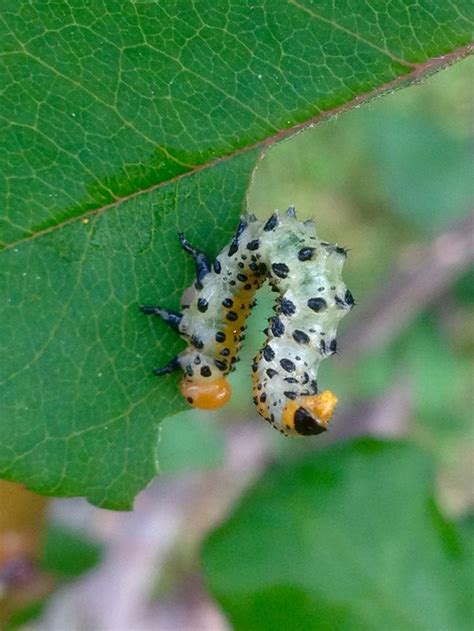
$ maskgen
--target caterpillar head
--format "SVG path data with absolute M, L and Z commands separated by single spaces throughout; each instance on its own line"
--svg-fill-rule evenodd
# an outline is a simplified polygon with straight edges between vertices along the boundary
M 214 379 L 200 380 L 195 380 L 184 377 L 180 384 L 181 393 L 192 406 L 200 409 L 211 410 L 219 408 L 225 405 L 231 397 L 232 391 L 230 384 L 224 376 L 218 376 Z
M 327 390 L 317 395 L 301 396 L 296 399 L 288 402 L 283 412 L 283 423 L 286 428 L 295 433 L 301 435 L 313 435 L 321 433 L 327 430 L 329 422 L 334 412 L 337 402 L 337 398 L 331 391 Z

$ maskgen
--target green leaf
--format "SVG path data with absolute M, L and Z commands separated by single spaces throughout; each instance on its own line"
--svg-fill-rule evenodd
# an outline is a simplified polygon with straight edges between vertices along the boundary
M 31 622 L 39 618 L 44 610 L 45 600 L 35 601 L 26 605 L 26 606 L 11 612 L 6 621 L 4 627 L 4 631 L 15 631 L 24 629 Z
M 128 508 L 132 499 L 156 473 L 159 420 L 185 407 L 177 387 L 178 375 L 158 380 L 151 372 L 152 366 L 165 364 L 184 343 L 163 323 L 139 313 L 138 303 L 160 303 L 177 310 L 183 287 L 191 284 L 194 273 L 191 260 L 186 263 L 176 233 L 185 229 L 191 241 L 199 244 L 212 254 L 227 241 L 243 199 L 256 155 L 254 151 L 149 193 L 94 216 L 88 224 L 76 221 L 44 235 L 36 242 L 28 242 L 4 252 L 4 292 L 8 297 L 3 316 L 4 348 L 9 348 L 9 368 L 4 387 L 2 421 L 0 425 L 0 468 L 4 475 L 26 482 L 30 488 L 56 496 L 86 494 L 92 502 L 114 508 Z M 197 207 L 200 213 L 192 227 L 188 224 Z M 222 207 L 230 211 L 227 217 L 219 212 Z
M 211 535 L 204 548 L 204 565 L 208 583 L 235 629 L 269 630 L 294 629 L 361 631 L 444 631 L 448 629 L 465 630 L 469 629 L 467 555 L 459 532 L 439 514 L 433 500 L 433 469 L 426 455 L 408 444 L 361 440 L 330 448 L 317 454 L 312 454 L 299 464 L 280 467 L 268 473 L 257 485 L 227 522 Z
M 89 570 L 99 563 L 102 555 L 102 546 L 82 534 L 60 526 L 49 525 L 44 537 L 39 563 L 42 571 L 51 573 L 62 578 L 73 578 Z
M 179 251 L 175 235 L 179 228 L 212 256 L 226 242 L 244 205 L 249 179 L 257 157 L 255 145 L 279 138 L 382 93 L 403 86 L 467 54 L 471 31 L 467 0 L 445 4 L 422 0 L 407 8 L 404 2 L 385 3 L 376 11 L 357 2 L 329 3 L 266 1 L 259 5 L 220 0 L 191 3 L 185 0 L 163 3 L 105 0 L 91 3 L 85 0 L 26 3 L 4 0 L 0 9 L 0 194 L 3 198 L 0 240 L 4 247 L 0 281 L 5 297 L 1 304 L 2 406 L 0 413 L 0 474 L 42 493 L 57 495 L 85 495 L 94 503 L 112 508 L 126 508 L 157 471 L 156 453 L 160 420 L 185 407 L 176 392 L 176 379 L 155 380 L 148 370 L 169 360 L 183 344 L 161 324 L 147 320 L 136 311 L 140 302 L 158 303 L 177 309 L 182 290 L 192 280 L 192 266 Z
M 430 232 L 436 232 L 453 221 L 456 216 L 462 216 L 470 206 L 473 189 L 471 181 L 470 150 L 468 139 L 454 137 L 439 125 L 436 125 L 426 117 L 413 118 L 401 112 L 396 115 L 371 121 L 371 137 L 374 157 L 383 185 L 390 200 L 390 207 L 401 217 Z M 413 137 L 417 137 L 418 143 L 411 142 Z
M 220 427 L 213 423 L 205 411 L 189 410 L 181 413 L 163 422 L 161 426 L 161 434 L 159 446 L 159 468 L 160 474 L 169 475 L 180 474 L 184 472 L 209 470 L 217 467 L 223 463 L 225 451 L 224 436 Z
M 451 60 L 463 55 L 472 35 L 472 4 L 465 0 L 445 4 L 422 0 L 407 7 L 403 0 L 382 4 L 377 10 L 354 0 L 326 2 L 272 0 L 256 5 L 221 0 L 196 4 L 181 0 L 164 4 L 98 0 L 92 4 L 85 0 L 30 4 L 3 0 L 0 17 L 2 85 L 1 134 L 3 184 L 7 205 L 2 238 L 5 243 L 35 235 L 38 231 L 90 210 L 99 208 L 195 168 L 219 156 L 229 154 L 367 95 L 367 92 L 405 84 L 451 59 L 431 62 L 432 57 L 452 53 Z

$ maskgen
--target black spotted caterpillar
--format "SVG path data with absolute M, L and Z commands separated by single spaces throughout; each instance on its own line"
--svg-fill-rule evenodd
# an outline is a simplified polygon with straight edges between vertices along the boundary
M 154 370 L 155 374 L 162 375 L 181 368 L 185 373 L 180 385 L 182 394 L 191 405 L 204 409 L 215 409 L 225 404 L 231 396 L 231 388 L 225 376 L 234 368 L 245 328 L 245 322 L 254 304 L 254 293 L 266 279 L 279 295 L 274 315 L 269 321 L 266 344 L 255 358 L 253 365 L 253 395 L 259 414 L 281 432 L 288 435 L 305 435 L 318 434 L 326 430 L 337 403 L 336 397 L 329 389 L 318 394 L 317 373 L 320 362 L 336 352 L 336 329 L 339 321 L 354 305 L 353 297 L 340 277 L 347 252 L 344 248 L 319 240 L 313 221 L 297 222 L 294 208 L 290 207 L 284 217 L 275 212 L 266 222 L 258 221 L 254 215 L 242 217 L 232 242 L 222 250 L 211 265 L 203 252 L 190 245 L 181 232 L 179 236 L 182 248 L 194 257 L 196 265 L 196 282 L 183 295 L 181 313 L 154 306 L 141 306 L 142 312 L 159 316 L 180 333 L 189 346 L 164 367 Z

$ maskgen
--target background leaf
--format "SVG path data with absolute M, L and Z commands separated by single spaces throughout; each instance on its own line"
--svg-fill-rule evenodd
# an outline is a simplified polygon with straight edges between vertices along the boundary
M 459 532 L 439 514 L 432 497 L 433 469 L 428 457 L 416 447 L 407 444 L 360 440 L 353 443 L 340 444 L 317 454 L 313 453 L 301 462 L 275 468 L 261 479 L 227 522 L 210 536 L 204 547 L 204 566 L 208 584 L 236 629 L 272 630 L 283 629 L 348 630 L 426 631 L 463 630 L 469 628 L 468 555 Z
M 94 502 L 111 508 L 130 508 L 134 495 L 157 473 L 156 449 L 160 419 L 183 408 L 173 378 L 158 382 L 149 374 L 149 367 L 166 362 L 183 344 L 162 326 L 137 314 L 138 302 L 159 302 L 176 309 L 183 288 L 192 279 L 192 266 L 177 249 L 176 230 L 185 228 L 190 238 L 213 255 L 226 241 L 242 208 L 257 152 L 248 148 L 271 137 L 276 139 L 311 121 L 315 122 L 380 93 L 408 83 L 466 54 L 472 31 L 465 0 L 445 5 L 423 0 L 407 9 L 404 3 L 381 3 L 378 11 L 356 2 L 327 3 L 268 1 L 260 4 L 219 2 L 197 4 L 181 1 L 166 3 L 60 1 L 30 4 L 6 0 L 0 10 L 0 66 L 2 90 L 0 112 L 0 190 L 4 208 L 0 238 L 6 249 L 1 263 L 2 303 L 2 409 L 0 413 L 0 472 L 4 477 L 21 481 L 39 492 L 58 495 L 85 495 Z

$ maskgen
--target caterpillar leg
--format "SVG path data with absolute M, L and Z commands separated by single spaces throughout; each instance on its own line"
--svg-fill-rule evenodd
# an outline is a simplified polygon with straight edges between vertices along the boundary
M 210 264 L 206 255 L 200 250 L 192 246 L 187 240 L 182 232 L 177 234 L 178 235 L 182 249 L 194 258 L 196 267 L 196 280 L 198 289 L 202 288 L 202 280 L 210 271 Z
M 178 357 L 176 356 L 167 363 L 164 367 L 160 368 L 156 368 L 152 371 L 155 375 L 160 376 L 168 374 L 176 370 L 180 370 L 181 366 Z
M 158 316 L 169 325 L 172 329 L 179 331 L 179 327 L 182 317 L 183 317 L 181 313 L 162 308 L 158 306 L 140 305 L 140 310 L 145 314 L 150 315 L 154 315 Z

